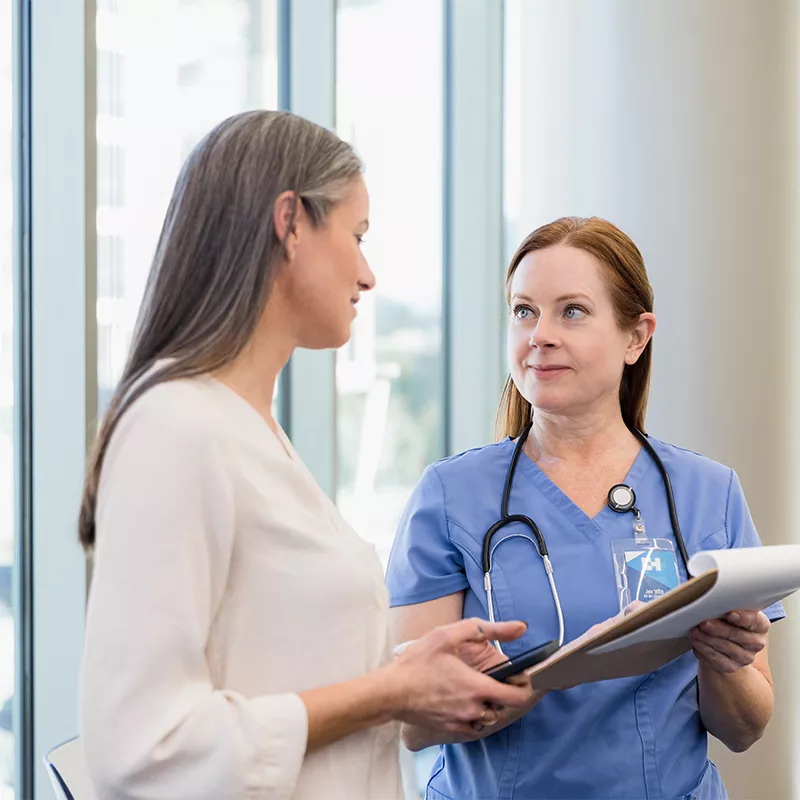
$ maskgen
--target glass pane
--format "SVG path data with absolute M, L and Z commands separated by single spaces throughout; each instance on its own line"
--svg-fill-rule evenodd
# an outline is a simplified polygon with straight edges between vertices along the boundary
M 0 0 L 0 800 L 11 800 L 14 796 L 15 739 L 12 721 L 12 706 L 15 683 L 15 636 L 11 586 L 14 557 L 14 511 L 15 507 L 14 468 L 14 304 L 12 217 L 13 202 L 12 183 L 12 121 L 13 99 L 12 68 L 12 0 Z
M 277 107 L 277 0 L 100 0 L 97 5 L 97 237 L 97 298 L 99 407 L 102 414 L 123 369 L 138 308 L 167 205 L 179 169 L 193 145 L 214 125 L 229 115 L 250 109 Z
M 443 156 L 443 23 L 441 3 L 430 0 L 339 0 L 337 12 L 337 125 L 339 134 L 352 143 L 366 164 L 366 178 L 371 197 L 371 224 L 363 249 L 377 277 L 377 289 L 362 296 L 351 340 L 337 355 L 338 506 L 362 536 L 373 541 L 385 563 L 402 509 L 426 464 L 443 456 L 444 404 L 444 363 L 442 346 Z
M 529 220 L 539 218 L 527 208 L 525 216 L 521 212 L 523 201 L 523 183 L 520 177 L 524 166 L 522 141 L 526 142 L 526 150 L 531 150 L 529 138 L 522 136 L 523 114 L 527 115 L 525 121 L 535 140 L 535 127 L 530 123 L 537 115 L 522 102 L 522 72 L 521 63 L 523 44 L 521 0 L 506 0 L 504 27 L 504 142 L 503 146 L 504 162 L 503 182 L 504 246 L 505 252 L 504 263 L 508 262 L 521 241 L 530 231 Z

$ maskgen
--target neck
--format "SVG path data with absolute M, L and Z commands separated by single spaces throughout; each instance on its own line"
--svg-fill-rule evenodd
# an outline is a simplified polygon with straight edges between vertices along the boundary
M 295 347 L 294 339 L 288 332 L 288 328 L 277 323 L 273 314 L 264 313 L 249 343 L 239 355 L 228 365 L 217 373 L 216 377 L 235 391 L 248 402 L 274 427 L 272 408 L 274 394 L 278 375 L 288 361 Z
M 536 462 L 573 461 L 582 461 L 595 459 L 604 454 L 637 445 L 637 441 L 624 422 L 618 406 L 612 413 L 597 411 L 575 416 L 554 415 L 539 411 L 534 412 L 534 423 L 526 445 L 529 456 Z

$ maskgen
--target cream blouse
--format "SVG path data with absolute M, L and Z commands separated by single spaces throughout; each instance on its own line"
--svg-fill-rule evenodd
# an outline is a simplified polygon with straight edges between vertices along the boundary
M 87 619 L 81 707 L 83 745 L 91 776 L 100 798 L 171 798 L 190 799 L 255 798 L 306 800 L 396 800 L 402 797 L 396 724 L 366 730 L 306 755 L 307 712 L 298 692 L 362 676 L 390 659 L 387 594 L 375 549 L 357 536 L 316 483 L 283 433 L 279 440 L 252 406 L 221 382 L 206 376 L 164 383 L 146 392 L 125 414 L 112 437 L 102 472 L 98 503 L 96 561 Z

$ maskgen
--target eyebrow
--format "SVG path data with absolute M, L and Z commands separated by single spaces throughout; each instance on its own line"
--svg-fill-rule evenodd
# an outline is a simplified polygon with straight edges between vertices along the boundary
M 591 302 L 591 298 L 587 295 L 580 293 L 572 293 L 557 297 L 555 303 L 562 303 L 577 300 L 582 300 L 586 302 Z M 520 299 L 532 304 L 534 303 L 533 299 L 523 293 L 514 293 L 510 299 Z

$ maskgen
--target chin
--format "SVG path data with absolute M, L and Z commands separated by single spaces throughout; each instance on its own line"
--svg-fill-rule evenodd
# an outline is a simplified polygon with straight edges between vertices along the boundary
M 344 334 L 340 336 L 336 344 L 332 345 L 333 348 L 336 349 L 340 348 L 347 344 L 350 341 L 352 333 L 348 325 L 347 331 Z
M 345 327 L 339 330 L 329 332 L 326 338 L 326 342 L 320 345 L 317 349 L 338 349 L 344 346 L 350 341 L 352 334 L 349 322 Z
M 548 391 L 534 391 L 525 396 L 534 408 L 546 413 L 557 414 L 564 412 L 573 405 L 564 397 L 559 397 L 557 393 Z
M 332 330 L 322 330 L 310 331 L 299 341 L 297 346 L 304 349 L 313 350 L 337 349 L 345 345 L 351 339 L 351 332 L 349 324 L 346 329 Z

